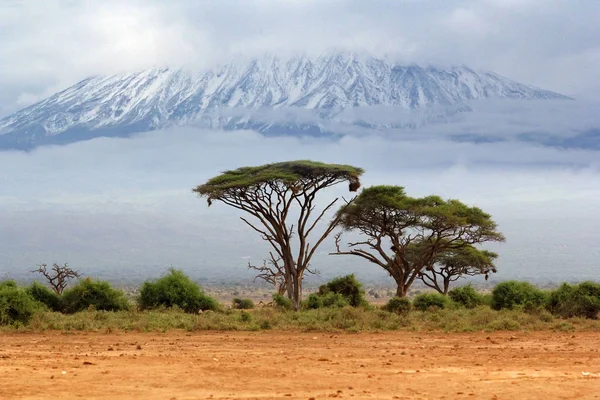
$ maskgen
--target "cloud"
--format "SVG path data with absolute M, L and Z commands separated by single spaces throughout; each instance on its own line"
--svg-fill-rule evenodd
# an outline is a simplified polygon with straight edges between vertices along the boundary
M 316 54 L 334 47 L 389 56 L 404 62 L 460 64 L 489 69 L 518 80 L 570 95 L 596 98 L 600 83 L 596 78 L 600 54 L 600 10 L 593 1 L 581 0 L 545 2 L 541 7 L 537 1 L 459 0 L 400 1 L 376 0 L 367 2 L 354 0 L 306 1 L 262 0 L 226 0 L 215 2 L 179 1 L 69 1 L 51 0 L 40 3 L 8 1 L 0 4 L 0 85 L 4 88 L 0 97 L 0 115 L 4 115 L 93 74 L 107 74 L 139 69 L 154 65 L 188 65 L 199 69 L 227 61 L 237 54 L 252 56 L 266 52 L 279 53 L 307 52 Z
M 155 276 L 171 265 L 183 268 L 195 277 L 249 282 L 251 277 L 245 269 L 246 261 L 261 262 L 267 251 L 265 244 L 238 219 L 239 214 L 218 203 L 209 208 L 191 193 L 191 188 L 226 169 L 291 159 L 311 159 L 356 165 L 365 168 L 364 185 L 393 184 L 405 186 L 409 195 L 420 196 L 436 193 L 446 198 L 457 198 L 490 212 L 508 238 L 508 243 L 492 247 L 501 254 L 499 279 L 529 277 L 539 280 L 592 278 L 599 254 L 593 241 L 600 233 L 600 174 L 596 151 L 564 150 L 508 141 L 497 143 L 458 143 L 441 139 L 389 138 L 373 135 L 345 137 L 341 139 L 276 137 L 268 138 L 251 131 L 228 132 L 176 129 L 168 131 L 143 134 L 131 139 L 99 139 L 65 146 L 40 148 L 30 153 L 4 152 L 0 158 L 0 169 L 12 174 L 0 176 L 0 206 L 4 211 L 0 216 L 0 273 L 23 278 L 32 265 L 42 262 L 68 262 L 90 274 L 109 278 L 118 283 L 139 281 L 140 277 Z M 315 260 L 315 266 L 323 272 L 322 280 L 345 272 L 355 272 L 366 281 L 386 281 L 385 273 L 358 260 L 326 256 L 333 246 L 329 240 Z M 341 185 L 323 195 L 320 205 L 337 196 L 349 196 Z M 564 271 L 564 265 L 569 265 L 568 277 Z

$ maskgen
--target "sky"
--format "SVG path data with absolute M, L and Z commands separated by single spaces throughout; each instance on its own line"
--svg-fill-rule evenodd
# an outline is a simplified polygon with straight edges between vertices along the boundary
M 185 65 L 200 69 L 226 62 L 236 55 L 254 56 L 265 53 L 320 53 L 336 48 L 388 56 L 405 63 L 464 64 L 474 68 L 488 69 L 519 81 L 580 98 L 598 98 L 600 54 L 600 9 L 596 0 L 234 0 L 180 0 L 164 1 L 154 0 L 102 1 L 49 0 L 45 1 L 1 0 L 0 5 L 0 116 L 5 116 L 91 75 L 116 73 L 141 69 L 153 65 Z
M 357 131 L 340 139 L 323 138 L 267 137 L 251 131 L 223 132 L 181 128 L 141 134 L 129 139 L 97 139 L 60 147 L 48 146 L 29 152 L 0 151 L 0 275 L 23 277 L 38 263 L 68 262 L 85 273 L 123 282 L 158 275 L 171 265 L 182 268 L 197 278 L 208 277 L 252 281 L 245 264 L 260 263 L 267 250 L 264 243 L 244 226 L 236 213 L 223 206 L 208 207 L 191 193 L 191 188 L 226 169 L 290 159 L 310 159 L 351 164 L 365 168 L 364 186 L 384 183 L 405 186 L 408 195 L 438 194 L 447 198 L 457 198 L 492 213 L 508 242 L 489 247 L 500 254 L 499 272 L 492 281 L 515 277 L 543 281 L 597 279 L 600 251 L 596 241 L 600 233 L 600 146 L 566 148 L 517 138 L 524 132 L 563 138 L 599 128 L 600 94 L 600 8 L 595 0 L 354 0 L 84 1 L 30 1 L 0 0 L 0 117 L 15 111 L 91 75 L 119 73 L 159 65 L 183 65 L 199 69 L 208 68 L 240 55 L 319 53 L 333 49 L 367 52 L 407 63 L 457 65 L 491 70 L 516 80 L 575 97 L 575 103 L 490 103 L 473 105 L 477 112 L 459 114 L 450 124 L 429 126 L 397 136 Z M 324 278 L 351 271 L 366 280 L 386 280 L 385 273 L 358 261 L 326 255 L 333 245 L 330 240 L 315 259 Z M 349 117 L 398 118 L 382 110 L 348 110 Z M 324 194 L 322 201 L 348 195 L 340 186 Z M 488 137 L 483 142 L 459 141 L 455 137 L 467 134 Z

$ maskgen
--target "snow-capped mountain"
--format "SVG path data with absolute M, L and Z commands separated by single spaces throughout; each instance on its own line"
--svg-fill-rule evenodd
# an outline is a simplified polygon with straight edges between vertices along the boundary
M 316 133 L 329 132 L 353 125 L 373 127 L 412 126 L 416 123 L 411 119 L 389 123 L 363 120 L 351 112 L 358 108 L 387 107 L 419 111 L 421 120 L 434 121 L 456 112 L 469 111 L 468 101 L 493 98 L 528 99 L 548 99 L 567 98 L 559 94 L 515 82 L 491 72 L 476 72 L 466 67 L 441 68 L 394 64 L 381 59 L 348 53 L 331 53 L 315 58 L 301 56 L 282 58 L 272 56 L 234 62 L 212 70 L 196 73 L 174 68 L 156 68 L 129 74 L 88 78 L 38 103 L 0 120 L 0 148 L 27 148 L 49 143 L 66 143 L 101 136 L 126 136 L 133 133 L 163 128 L 173 125 L 189 125 L 225 129 L 251 128 L 266 133 Z

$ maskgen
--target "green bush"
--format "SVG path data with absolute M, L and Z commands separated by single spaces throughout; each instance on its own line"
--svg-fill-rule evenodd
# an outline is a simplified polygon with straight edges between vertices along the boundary
M 527 282 L 513 281 L 506 281 L 496 285 L 492 292 L 492 308 L 497 310 L 504 309 L 513 309 L 518 307 L 522 307 L 526 310 L 530 310 L 537 309 L 544 306 L 546 302 L 546 295 L 544 292 Z
M 405 297 L 394 297 L 388 301 L 388 303 L 383 306 L 383 310 L 401 315 L 408 315 L 412 307 L 412 305 L 409 299 Z
M 460 287 L 450 290 L 448 294 L 451 300 L 460 305 L 470 309 L 474 308 L 483 304 L 484 302 L 483 296 L 479 293 L 469 284 L 468 285 Z
M 273 294 L 273 301 L 275 305 L 279 308 L 286 310 L 291 310 L 293 307 L 292 300 L 278 293 L 274 293 L 276 294 Z
M 594 319 L 598 318 L 600 311 L 600 284 L 592 282 L 584 282 L 578 285 L 570 285 L 565 283 L 555 290 L 550 293 L 547 306 L 548 310 L 554 314 L 558 315 L 565 318 L 576 317 L 582 317 Z
M 168 308 L 177 307 L 189 313 L 196 313 L 207 310 L 215 311 L 219 308 L 216 300 L 204 294 L 200 286 L 194 282 L 181 271 L 171 268 L 168 274 L 154 281 L 146 281 L 142 286 L 138 300 L 139 307 L 142 309 L 153 309 L 165 307 Z
M 425 311 L 431 308 L 435 308 L 442 309 L 447 308 L 450 304 L 450 300 L 445 296 L 439 293 L 423 293 L 418 295 L 414 297 L 413 304 L 414 308 L 423 311 Z
M 13 281 L 7 281 L 3 282 L 0 282 L 0 325 L 27 324 L 37 310 L 39 306 L 23 289 L 17 287 L 16 283 Z
M 26 292 L 31 298 L 45 305 L 48 309 L 52 311 L 59 312 L 62 310 L 61 297 L 55 292 L 43 285 L 37 282 L 33 282 L 30 286 L 26 288 Z
M 62 311 L 66 313 L 73 313 L 91 308 L 92 306 L 95 310 L 102 311 L 115 311 L 130 310 L 130 305 L 123 292 L 112 288 L 108 282 L 87 278 L 79 282 L 78 284 L 63 292 L 62 297 Z
M 252 309 L 254 308 L 254 304 L 252 300 L 250 299 L 234 298 L 232 304 L 233 302 L 233 308 L 238 309 Z
M 12 280 L 3 280 L 5 281 L 0 281 L 0 289 L 5 288 L 16 288 L 18 287 L 16 281 Z
M 342 295 L 346 299 L 348 304 L 354 307 L 358 307 L 366 304 L 366 300 L 364 298 L 364 291 L 361 284 L 353 274 L 336 278 L 325 284 L 320 286 L 318 292 L 318 296 L 325 296 L 330 293 Z

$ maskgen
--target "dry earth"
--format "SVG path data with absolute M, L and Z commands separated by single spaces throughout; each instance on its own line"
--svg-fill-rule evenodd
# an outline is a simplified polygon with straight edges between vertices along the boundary
M 429 399 L 434 398 L 461 399 L 600 399 L 600 333 L 475 333 L 471 334 L 395 333 L 336 334 L 271 332 L 246 333 L 232 332 L 199 332 L 191 333 L 171 331 L 167 333 L 0 333 L 0 399 L 36 399 L 45 398 L 68 399 L 312 399 L 341 398 L 366 399 Z

